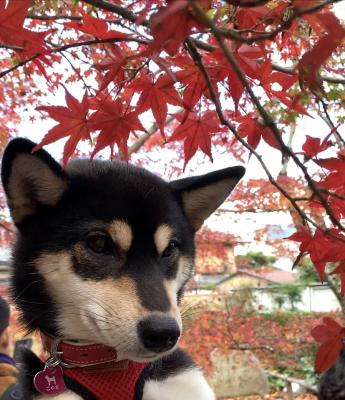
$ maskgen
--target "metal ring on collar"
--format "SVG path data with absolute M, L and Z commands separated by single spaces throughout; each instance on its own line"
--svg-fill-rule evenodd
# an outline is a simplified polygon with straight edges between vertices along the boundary
M 77 364 L 67 363 L 63 361 L 62 360 L 63 351 L 58 351 L 58 347 L 61 341 L 59 338 L 55 338 L 52 342 L 51 349 L 51 355 L 46 362 L 47 366 L 52 368 L 58 365 L 60 365 L 66 368 L 71 368 L 76 367 L 79 365 Z

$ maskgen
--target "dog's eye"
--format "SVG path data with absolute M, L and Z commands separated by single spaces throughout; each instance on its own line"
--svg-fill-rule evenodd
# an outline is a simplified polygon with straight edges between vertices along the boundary
M 163 257 L 165 258 L 173 256 L 177 251 L 179 246 L 179 245 L 178 241 L 174 240 L 171 240 L 165 250 L 163 251 L 162 256 Z
M 86 243 L 87 245 L 93 252 L 98 253 L 109 253 L 113 252 L 113 246 L 110 238 L 104 234 L 96 233 L 94 233 L 89 235 L 86 239 Z

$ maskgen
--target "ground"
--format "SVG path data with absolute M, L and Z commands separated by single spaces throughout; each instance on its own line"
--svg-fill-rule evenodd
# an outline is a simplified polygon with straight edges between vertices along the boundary
M 287 394 L 283 392 L 275 392 L 277 393 L 272 393 L 265 396 L 253 396 L 241 397 L 222 399 L 225 400 L 286 400 L 287 398 Z M 317 400 L 317 396 L 310 394 L 304 394 L 295 397 L 294 400 Z

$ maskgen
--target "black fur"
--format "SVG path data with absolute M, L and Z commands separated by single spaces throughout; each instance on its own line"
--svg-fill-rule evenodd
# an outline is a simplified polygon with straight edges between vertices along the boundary
M 340 357 L 334 365 L 321 375 L 319 387 L 319 400 L 345 400 L 345 351 L 342 351 Z

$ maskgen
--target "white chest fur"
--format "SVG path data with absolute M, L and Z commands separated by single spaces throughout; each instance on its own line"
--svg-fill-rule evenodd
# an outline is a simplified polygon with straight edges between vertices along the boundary
M 212 390 L 209 386 L 201 372 L 197 369 L 190 369 L 161 381 L 149 380 L 144 387 L 143 400 L 215 400 L 215 396 Z

